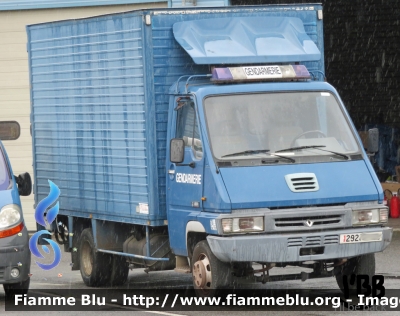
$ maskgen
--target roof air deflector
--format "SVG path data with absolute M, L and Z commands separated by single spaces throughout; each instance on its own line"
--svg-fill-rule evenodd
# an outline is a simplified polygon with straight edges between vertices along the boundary
M 291 17 L 273 17 L 245 17 L 219 18 L 198 20 L 174 23 L 173 28 L 174 36 L 177 41 L 193 59 L 196 64 L 239 64 L 270 63 L 289 63 L 321 60 L 321 54 L 318 48 L 305 31 L 303 23 L 299 18 Z

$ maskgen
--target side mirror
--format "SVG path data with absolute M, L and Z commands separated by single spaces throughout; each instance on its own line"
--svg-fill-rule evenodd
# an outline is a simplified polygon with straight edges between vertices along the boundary
M 373 153 L 375 153 L 379 151 L 379 131 L 377 128 L 373 128 L 368 130 L 368 146 L 367 148 L 368 152 Z
M 26 172 L 26 173 L 21 174 L 17 177 L 18 176 L 13 176 L 15 177 L 18 188 L 18 191 L 21 196 L 28 196 L 31 194 L 32 190 L 32 183 L 31 179 L 30 174 Z
M 170 140 L 170 161 L 173 163 L 182 163 L 184 159 L 184 152 L 185 144 L 183 139 L 175 138 Z

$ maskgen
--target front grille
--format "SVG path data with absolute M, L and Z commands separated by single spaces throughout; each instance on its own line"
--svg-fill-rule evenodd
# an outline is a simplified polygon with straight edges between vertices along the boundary
M 324 243 L 325 245 L 330 244 L 335 244 L 339 243 L 339 236 L 337 235 L 328 235 L 330 236 L 325 236 Z
M 314 204 L 308 204 L 307 207 L 339 207 L 337 206 L 342 207 L 346 204 L 340 203 L 332 203 L 328 204 L 318 204 L 312 205 Z M 269 207 L 270 210 L 286 210 L 289 208 L 286 206 L 282 207 Z M 299 208 L 304 209 L 304 206 L 302 205 L 298 206 L 291 206 L 290 209 L 297 209 Z
M 292 238 L 288 238 L 288 241 L 287 246 L 290 247 L 301 246 L 303 245 L 303 241 L 302 237 L 290 237 Z
M 0 280 L 3 280 L 4 278 L 4 274 L 5 268 L 1 267 L 0 268 Z
M 315 236 L 311 237 L 307 237 L 305 242 L 305 246 L 317 246 L 321 245 L 321 237 L 319 236 Z
M 275 227 L 283 228 L 286 227 L 310 227 L 321 228 L 321 226 L 332 225 L 340 223 L 342 219 L 342 215 L 327 215 L 323 216 L 296 217 L 284 218 L 275 218 Z
M 321 236 L 293 237 L 289 237 L 287 240 L 287 247 L 311 247 L 322 246 L 339 243 L 339 235 L 328 235 L 324 238 Z

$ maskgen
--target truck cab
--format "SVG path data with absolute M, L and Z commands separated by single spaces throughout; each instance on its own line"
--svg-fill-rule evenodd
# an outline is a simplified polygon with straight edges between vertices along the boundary
M 29 276 L 30 271 L 31 255 L 28 243 L 29 237 L 27 229 L 25 225 L 21 205 L 20 196 L 26 196 L 30 194 L 32 187 L 30 175 L 26 172 L 18 176 L 14 176 L 5 148 L 1 140 L 14 140 L 18 138 L 20 133 L 20 128 L 17 122 L 8 122 L 0 122 L 0 249 L 1 254 L 0 259 L 0 282 L 3 286 L 5 291 L 6 297 L 10 297 L 17 293 L 20 294 L 26 294 L 29 288 L 30 279 Z
M 170 117 L 171 142 L 169 150 L 171 154 L 168 170 L 168 215 L 171 247 L 175 254 L 192 258 L 192 269 L 196 284 L 205 291 L 219 286 L 218 280 L 224 283 L 229 277 L 219 278 L 221 270 L 242 276 L 245 266 L 251 266 L 251 262 L 261 263 L 266 271 L 275 266 L 297 265 L 304 266 L 306 261 L 314 261 L 316 269 L 310 277 L 327 274 L 322 267 L 330 267 L 330 275 L 335 274 L 341 288 L 343 274 L 353 270 L 368 267 L 368 274 L 372 276 L 375 272 L 373 253 L 381 251 L 387 247 L 391 239 L 392 229 L 382 226 L 387 223 L 388 213 L 383 201 L 382 190 L 347 112 L 335 89 L 327 83 L 294 78 L 286 82 L 248 82 L 223 79 L 223 85 L 218 77 L 219 69 L 213 69 L 213 82 L 180 87 L 188 93 L 171 96 Z M 207 268 L 211 266 L 211 274 L 202 274 Z

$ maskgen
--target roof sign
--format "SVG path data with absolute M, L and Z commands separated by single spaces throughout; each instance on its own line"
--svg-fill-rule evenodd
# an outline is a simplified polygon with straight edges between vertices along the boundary
M 275 80 L 278 79 L 310 79 L 311 77 L 307 69 L 304 65 L 286 65 L 282 66 L 274 65 L 267 65 L 263 66 L 248 66 L 236 67 L 218 68 L 214 68 L 212 72 L 212 81 L 219 82 L 246 81 Z

